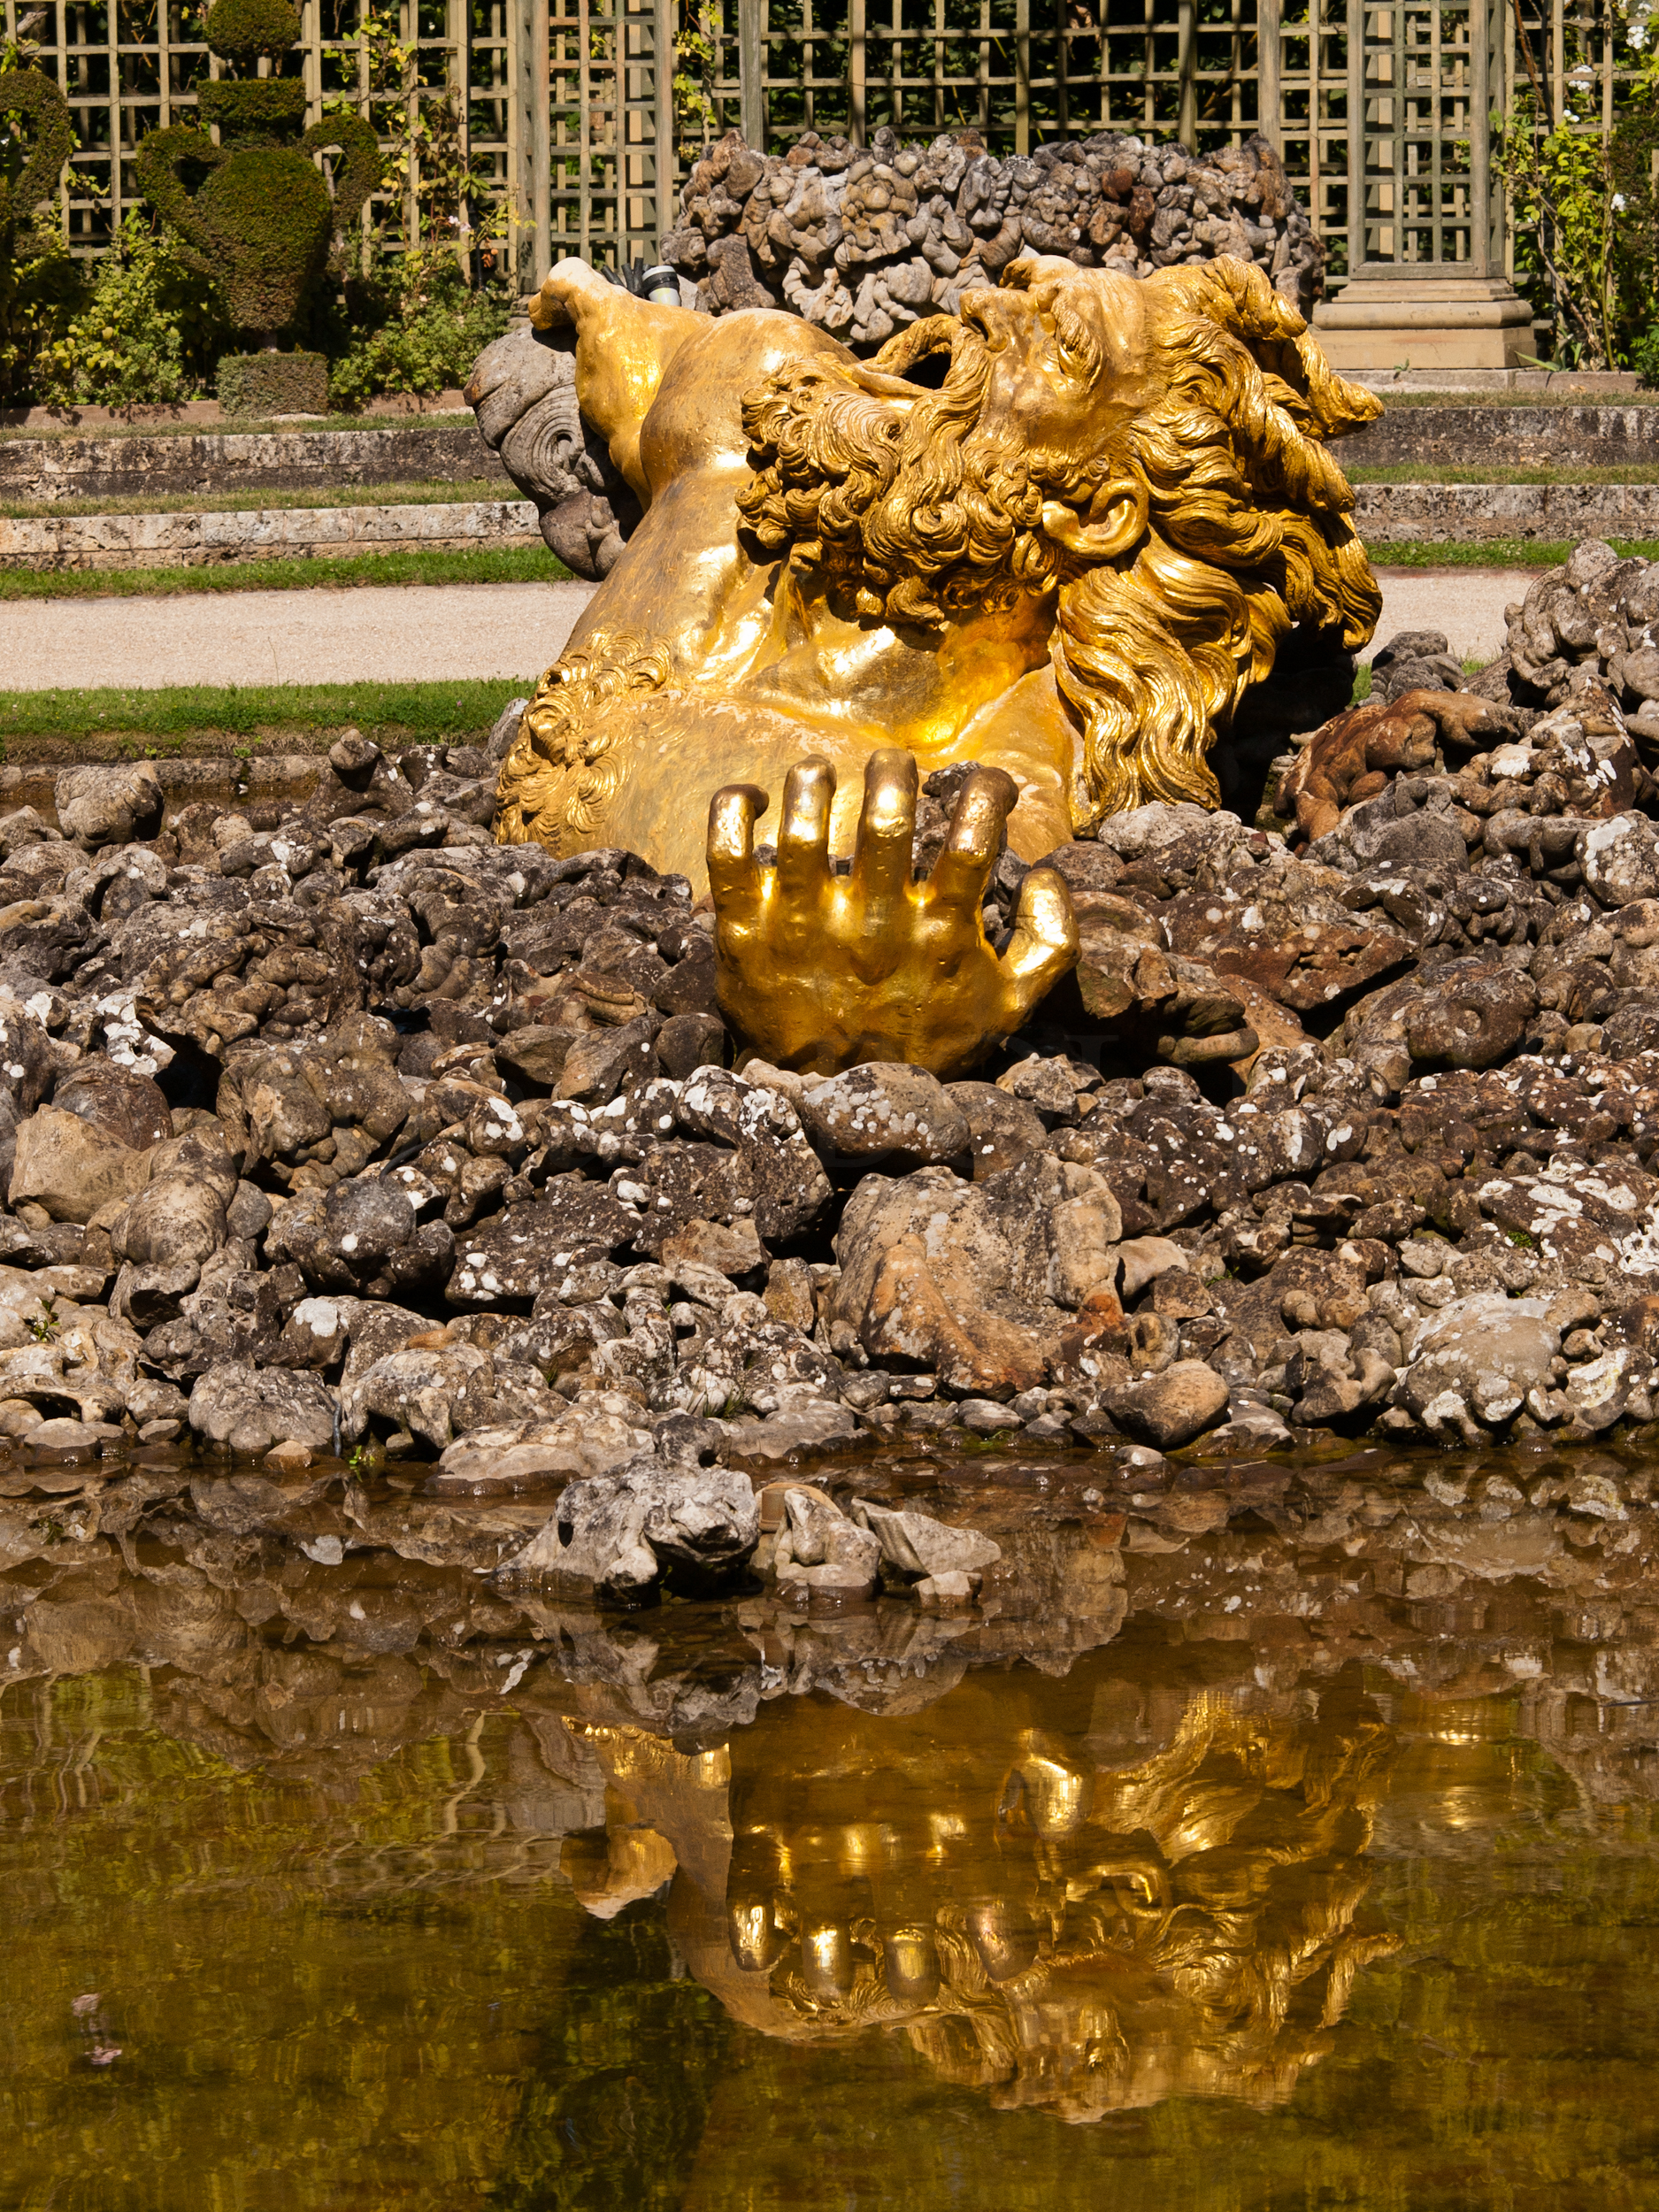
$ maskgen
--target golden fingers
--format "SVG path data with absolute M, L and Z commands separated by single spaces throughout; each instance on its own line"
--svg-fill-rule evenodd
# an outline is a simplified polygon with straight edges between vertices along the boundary
M 985 934 L 981 902 L 1002 848 L 1004 821 L 1018 797 L 1013 780 L 998 769 L 974 768 L 961 788 L 946 844 L 928 879 L 915 881 L 911 863 L 918 775 L 914 756 L 892 748 L 870 757 L 853 860 L 839 873 L 827 849 L 835 771 L 816 756 L 792 767 L 785 781 L 774 861 L 757 857 L 753 833 L 769 802 L 755 786 L 729 786 L 716 794 L 710 808 L 708 863 L 715 904 L 718 990 L 722 1010 L 748 1043 L 773 1064 L 824 1075 L 876 1058 L 908 1062 L 948 1078 L 963 1074 L 993 1045 L 1010 1034 L 1077 956 L 1077 933 L 1065 883 L 1055 870 L 1037 867 L 1025 879 L 1008 948 L 1000 959 Z

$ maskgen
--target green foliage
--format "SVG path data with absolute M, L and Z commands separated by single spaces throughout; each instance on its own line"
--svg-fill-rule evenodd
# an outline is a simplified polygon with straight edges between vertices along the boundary
M 1509 190 L 1517 242 L 1517 273 L 1540 277 L 1555 327 L 1556 354 L 1563 362 L 1590 369 L 1607 369 L 1617 357 L 1617 285 L 1613 192 L 1607 150 L 1599 135 L 1577 134 L 1563 122 L 1547 131 L 1541 127 L 1537 96 L 1529 91 L 1517 96 L 1514 116 L 1499 133 L 1494 165 Z
M 263 351 L 256 354 L 225 356 L 219 366 L 216 389 L 225 413 L 249 419 L 271 419 L 291 415 L 321 415 L 326 411 L 328 365 L 323 356 L 309 352 Z
M 441 247 L 407 256 L 377 280 L 349 288 L 342 311 L 357 328 L 333 367 L 330 382 L 331 403 L 346 411 L 380 394 L 433 395 L 463 384 L 479 351 L 508 327 L 511 297 L 506 287 L 469 288 L 451 253 Z
M 62 335 L 83 289 L 81 276 L 58 234 L 48 226 L 35 227 L 34 211 L 49 198 L 74 142 L 67 108 L 58 88 L 37 71 L 23 65 L 21 50 L 14 42 L 0 57 L 0 406 L 24 403 L 32 383 L 35 361 L 43 348 Z
M 1642 388 L 1659 388 L 1659 327 L 1647 332 L 1632 346 L 1629 364 L 1637 373 Z
M 298 11 L 287 0 L 215 0 L 206 15 L 204 35 L 210 50 L 221 58 L 234 60 L 248 71 L 259 57 L 279 59 L 299 40 L 301 25 Z
M 89 294 L 69 318 L 63 332 L 38 349 L 34 365 L 34 388 L 41 402 L 62 405 L 100 404 L 116 407 L 178 403 L 195 396 L 229 334 L 222 308 L 204 277 L 188 266 L 171 242 L 157 235 L 136 212 L 125 221 L 114 250 L 96 265 Z
M 223 144 L 249 144 L 263 140 L 272 142 L 296 136 L 303 123 L 308 97 L 303 80 L 291 77 L 274 77 L 263 80 L 205 81 L 197 87 L 197 113 L 201 127 L 219 127 Z
M 27 405 L 35 386 L 35 364 L 42 353 L 65 336 L 87 289 L 84 275 L 56 232 L 19 227 L 0 238 L 0 407 Z

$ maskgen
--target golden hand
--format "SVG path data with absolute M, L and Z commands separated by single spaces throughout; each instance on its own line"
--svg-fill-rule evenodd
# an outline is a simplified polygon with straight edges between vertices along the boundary
M 963 787 L 948 839 L 928 880 L 912 881 L 912 841 L 918 790 L 917 760 L 904 749 L 882 749 L 871 757 L 851 873 L 834 874 L 827 845 L 836 775 L 827 760 L 813 756 L 791 769 L 786 780 L 774 867 L 755 859 L 752 831 L 769 798 L 754 785 L 729 786 L 716 794 L 710 809 L 708 868 L 715 902 L 718 991 L 721 1009 L 750 1044 L 774 1064 L 825 1075 L 871 1060 L 909 1062 L 948 1079 L 965 1073 L 989 1046 L 1009 1035 L 1077 957 L 1078 938 L 1067 887 L 1056 870 L 1034 868 L 1023 885 L 1011 941 L 1000 959 L 984 935 L 980 901 L 1002 847 L 1002 823 L 1019 795 L 1013 780 L 1000 769 L 975 767 Z

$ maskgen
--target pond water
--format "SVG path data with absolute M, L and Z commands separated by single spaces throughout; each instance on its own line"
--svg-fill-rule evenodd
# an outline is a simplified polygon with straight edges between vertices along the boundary
M 1076 1465 L 873 1468 L 855 1486 L 967 1499 L 1009 1558 L 974 1609 L 928 1617 L 905 1599 L 808 1614 L 755 1590 L 623 1616 L 495 1585 L 475 1555 L 485 1526 L 334 1479 L 300 1486 L 153 1468 L 0 1491 L 0 1864 L 6 1999 L 0 2008 L 0 2205 L 66 2212 L 335 2212 L 338 2208 L 1023 2210 L 1027 2208 L 1625 2208 L 1659 2204 L 1659 1590 L 1647 1473 L 1632 1455 L 1410 1461 L 1367 1453 L 1235 1471 L 1113 1502 Z

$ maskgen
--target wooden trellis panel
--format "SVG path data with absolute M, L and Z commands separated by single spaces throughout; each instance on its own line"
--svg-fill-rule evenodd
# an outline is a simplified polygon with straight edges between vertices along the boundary
M 655 259 L 661 233 L 670 226 L 676 193 L 672 140 L 673 11 L 661 0 L 552 0 L 548 27 L 550 65 L 549 245 L 552 259 L 573 252 L 595 261 L 630 262 Z
M 418 89 L 395 102 L 375 88 L 362 37 L 363 0 L 303 0 L 301 43 L 284 66 L 305 79 L 309 123 L 322 117 L 326 101 L 345 99 L 384 130 L 389 107 L 449 92 L 454 98 L 463 145 L 489 174 L 488 194 L 510 210 L 508 248 L 525 274 L 538 257 L 534 208 L 546 196 L 545 14 L 535 0 L 388 0 L 380 15 L 414 55 Z M 202 12 L 178 0 L 46 0 L 48 20 L 29 35 L 40 68 L 56 78 L 70 104 L 77 139 L 60 194 L 61 217 L 71 250 L 88 255 L 105 250 L 137 196 L 131 167 L 135 142 L 148 131 L 195 116 L 196 83 L 222 73 L 198 35 Z M 369 211 L 395 245 L 468 242 L 452 231 L 445 241 L 421 241 L 413 192 L 376 195 Z M 36 0 L 3 0 L 7 36 L 35 9 Z
M 1350 143 L 1350 200 L 1363 208 L 1363 261 L 1371 265 L 1455 264 L 1479 276 L 1502 269 L 1502 239 L 1495 227 L 1484 123 L 1502 76 L 1502 19 L 1482 0 L 1392 0 L 1386 5 L 1363 4 L 1363 37 L 1354 43 L 1355 98 L 1363 110 L 1363 134 Z
M 385 0 L 426 95 L 453 94 L 465 143 L 509 217 L 510 257 L 522 284 L 562 252 L 627 262 L 655 257 L 689 166 L 707 142 L 732 127 L 775 150 L 810 129 L 866 140 L 884 124 L 911 138 L 971 126 L 997 154 L 1026 153 L 1047 139 L 1110 127 L 1213 151 L 1260 129 L 1278 147 L 1341 277 L 1348 267 L 1350 207 L 1360 212 L 1354 259 L 1502 265 L 1502 209 L 1486 183 L 1484 117 L 1530 81 L 1519 38 L 1528 41 L 1551 114 L 1584 131 L 1610 131 L 1619 89 L 1611 0 Z M 79 141 L 60 195 L 65 237 L 79 253 L 103 250 L 134 199 L 130 156 L 143 132 L 189 116 L 198 81 L 219 73 L 181 0 L 48 0 L 39 60 L 70 99 Z M 311 119 L 342 97 L 386 127 L 359 34 L 363 0 L 303 0 L 303 43 L 288 65 L 304 73 Z M 380 196 L 372 211 L 394 243 L 417 242 L 418 210 L 408 191 Z M 2 0 L 8 35 L 35 0 Z

